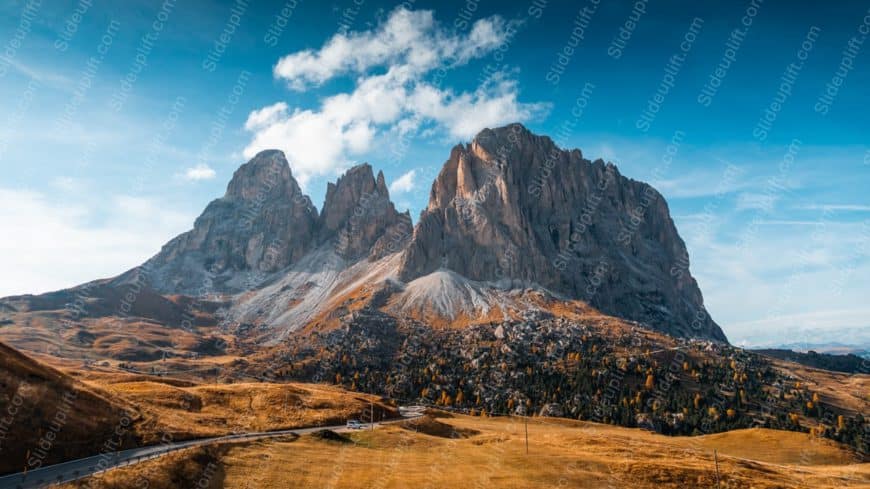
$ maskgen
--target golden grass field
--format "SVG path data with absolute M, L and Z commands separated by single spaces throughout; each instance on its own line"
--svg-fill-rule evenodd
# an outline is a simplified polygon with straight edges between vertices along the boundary
M 5 345 L 0 342 L 0 415 L 3 425 L 0 435 L 0 474 L 30 469 L 98 452 L 105 440 L 115 437 L 113 430 L 123 422 L 128 424 L 140 421 L 134 405 L 108 395 L 103 391 L 78 381 L 49 366 L 36 361 Z M 130 432 L 117 437 L 118 446 L 133 447 L 136 441 Z
M 351 392 L 324 384 L 269 383 L 208 384 L 204 385 L 176 386 L 164 383 L 148 381 L 101 383 L 103 389 L 138 406 L 147 420 L 138 430 L 146 444 L 157 443 L 164 434 L 169 434 L 174 440 L 218 436 L 234 432 L 259 432 L 309 426 L 342 424 L 349 418 L 368 418 L 372 405 L 376 419 L 397 416 L 395 408 L 381 402 L 377 396 Z
M 272 383 L 199 384 L 188 380 L 116 373 L 106 374 L 91 371 L 74 377 L 0 343 L 0 417 L 5 421 L 0 440 L 0 474 L 22 471 L 99 453 L 103 449 L 116 450 L 171 441 L 218 436 L 238 432 L 258 432 L 310 426 L 343 424 L 346 419 L 367 417 L 373 408 L 376 419 L 396 416 L 396 409 L 380 401 L 378 396 L 357 393 L 322 384 Z M 47 447 L 38 452 L 34 447 Z
M 135 466 L 114 470 L 94 479 L 65 486 L 118 489 L 147 481 L 150 488 L 188 487 L 231 488 L 426 488 L 463 487 L 535 488 L 569 487 L 664 488 L 717 487 L 712 449 L 718 449 L 722 488 L 815 488 L 870 487 L 870 464 L 858 464 L 851 453 L 834 443 L 799 433 L 754 429 L 697 437 L 667 437 L 635 429 L 549 418 L 531 418 L 528 423 L 529 443 L 526 455 L 524 422 L 519 418 L 485 418 L 433 413 L 434 417 L 347 434 L 347 442 L 326 440 L 310 435 L 273 440 L 195 448 Z

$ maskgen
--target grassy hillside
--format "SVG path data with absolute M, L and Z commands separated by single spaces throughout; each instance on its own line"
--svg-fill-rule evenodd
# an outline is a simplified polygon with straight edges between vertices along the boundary
M 76 380 L 56 370 L 30 358 L 5 345 L 0 343 L 0 440 L 0 474 L 36 468 L 72 458 L 98 453 L 104 445 L 114 448 L 135 446 L 137 438 L 131 426 L 140 420 L 140 413 L 132 405 Z
M 568 420 L 533 418 L 528 423 L 529 442 L 526 454 L 525 426 L 521 418 L 487 418 L 441 414 L 411 423 L 345 434 L 346 441 L 313 436 L 194 450 L 137 466 L 112 471 L 97 479 L 66 485 L 70 488 L 85 486 L 107 489 L 129 487 L 130 481 L 146 479 L 152 488 L 170 488 L 166 475 L 188 468 L 187 479 L 213 489 L 256 487 L 265 489 L 290 487 L 311 488 L 499 487 L 508 488 L 597 487 L 670 488 L 715 487 L 716 472 L 712 449 L 718 450 L 721 487 L 784 488 L 823 488 L 867 487 L 870 483 L 870 464 L 856 464 L 851 452 L 835 443 L 799 433 L 761 429 L 745 430 L 699 437 L 668 437 L 640 430 Z
M 372 406 L 377 419 L 398 416 L 394 408 L 381 402 L 377 396 L 348 392 L 332 386 L 309 384 L 242 383 L 238 384 L 197 384 L 178 386 L 145 380 L 132 382 L 102 383 L 106 390 L 139 406 L 151 421 L 142 426 L 142 435 L 146 444 L 168 438 L 177 440 L 218 436 L 234 432 L 259 432 L 309 426 L 342 424 L 349 418 L 368 419 Z
M 235 432 L 265 431 L 317 425 L 342 424 L 347 418 L 366 418 L 373 406 L 376 418 L 396 416 L 395 409 L 374 396 L 350 392 L 332 386 L 286 383 L 200 384 L 179 379 L 125 374 L 100 374 L 93 371 L 76 379 L 0 343 L 0 473 L 18 472 L 107 451 L 172 441 L 225 435 Z

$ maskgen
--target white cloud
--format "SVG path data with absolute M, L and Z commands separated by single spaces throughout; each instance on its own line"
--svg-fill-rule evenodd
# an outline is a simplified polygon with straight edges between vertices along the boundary
M 245 130 L 253 131 L 270 126 L 286 116 L 288 106 L 285 102 L 280 102 L 251 112 L 245 124 Z
M 455 94 L 448 90 L 444 91 L 427 84 L 418 84 L 413 94 L 410 107 L 418 115 L 435 121 L 447 129 L 450 135 L 459 138 L 470 138 L 483 128 L 504 125 L 512 122 L 528 120 L 546 109 L 546 104 L 525 104 L 517 102 L 518 89 L 515 81 L 507 79 L 505 73 L 497 73 L 472 93 Z
M 682 174 L 677 174 L 672 178 L 658 180 L 650 183 L 668 199 L 713 198 L 726 195 L 757 186 L 755 182 L 741 176 L 732 178 L 726 177 L 725 166 L 718 168 L 711 168 L 707 170 L 695 170 L 686 172 Z M 639 177 L 643 178 L 643 173 Z
M 0 188 L 0 221 L 13 239 L 0 239 L 0 268 L 3 272 L 3 278 L 0 282 L 0 297 L 14 294 L 40 293 L 76 285 L 96 278 L 114 276 L 144 261 L 158 251 L 163 243 L 175 235 L 190 228 L 194 216 L 169 210 L 167 206 L 148 198 L 119 195 L 112 195 L 89 202 L 85 199 L 75 199 L 79 204 L 70 204 L 67 199 L 52 200 L 51 196 L 39 192 Z
M 56 72 L 51 68 L 48 69 L 24 63 L 19 60 L 6 58 L 6 62 L 15 70 L 28 78 L 34 79 L 41 84 L 48 85 L 59 90 L 69 93 L 74 93 L 76 80 L 73 79 L 63 74 Z
M 854 204 L 816 204 L 812 205 L 801 206 L 800 209 L 809 210 L 831 212 L 841 211 L 862 212 L 870 212 L 870 205 Z
M 731 328 L 741 333 L 730 338 L 733 342 L 747 347 L 774 346 L 804 342 L 811 345 L 816 344 L 837 343 L 870 347 L 870 320 L 870 308 L 846 308 L 831 310 L 816 310 L 732 324 Z
M 789 327 L 799 330 L 805 330 L 817 328 L 821 325 L 834 325 L 844 328 L 854 328 L 866 326 L 870 323 L 870 308 L 850 308 L 830 310 L 820 310 L 780 315 L 782 316 L 764 318 L 737 323 L 733 326 L 750 331 L 754 329 L 768 330 L 782 327 L 783 323 L 787 323 Z
M 330 174 L 345 167 L 374 147 L 379 136 L 410 136 L 423 129 L 430 130 L 433 126 L 453 138 L 470 138 L 481 129 L 534 118 L 546 110 L 547 104 L 519 103 L 517 83 L 498 71 L 471 92 L 458 92 L 426 79 L 434 69 L 457 67 L 491 52 L 508 39 L 507 25 L 500 17 L 492 17 L 478 20 L 466 36 L 452 34 L 435 22 L 432 12 L 396 9 L 382 25 L 370 31 L 335 35 L 318 50 L 308 50 L 284 56 L 275 68 L 275 76 L 285 80 L 293 88 L 299 90 L 318 85 L 337 76 L 358 75 L 353 91 L 328 96 L 322 100 L 319 108 L 290 108 L 284 101 L 253 111 L 244 126 L 254 135 L 244 154 L 248 159 L 263 149 L 280 149 L 285 152 L 295 175 L 303 186 L 310 177 Z
M 392 193 L 400 193 L 409 192 L 416 187 L 415 178 L 416 174 L 416 170 L 410 170 L 391 183 L 388 190 Z
M 407 67 L 415 74 L 419 75 L 441 65 L 451 66 L 464 64 L 494 49 L 504 42 L 507 35 L 504 21 L 498 16 L 477 20 L 466 37 L 452 36 L 438 26 L 431 11 L 412 11 L 400 8 L 392 13 L 388 19 L 375 30 L 348 34 L 335 34 L 319 51 L 307 50 L 288 55 L 280 59 L 274 69 L 275 76 L 286 80 L 291 88 L 303 91 L 307 86 L 318 85 L 334 77 L 345 74 L 364 73 L 374 67 L 401 65 Z
M 185 171 L 184 176 L 185 179 L 193 181 L 206 180 L 214 178 L 216 176 L 216 172 L 210 167 L 206 164 L 198 164 L 197 166 L 189 168 Z
M 52 179 L 50 183 L 51 186 L 56 189 L 63 192 L 78 192 L 84 189 L 84 183 L 79 179 L 67 176 L 57 176 Z
M 778 195 L 759 193 L 744 192 L 737 195 L 736 204 L 736 210 L 756 210 L 764 212 L 772 212 L 778 199 Z
M 782 219 L 768 219 L 766 220 L 759 220 L 753 221 L 759 225 L 786 226 L 818 226 L 820 221 L 804 220 Z

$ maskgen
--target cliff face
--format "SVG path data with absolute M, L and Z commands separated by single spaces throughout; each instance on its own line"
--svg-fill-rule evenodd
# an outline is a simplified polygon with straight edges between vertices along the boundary
M 412 231 L 410 214 L 397 212 L 389 197 L 383 174 L 380 171 L 375 179 L 371 165 L 363 164 L 350 169 L 334 183 L 329 183 L 319 225 L 320 241 L 335 240 L 336 252 L 345 259 L 356 259 L 367 255 L 374 259 L 402 250 L 409 239 Z
M 613 165 L 585 160 L 579 150 L 561 151 L 549 138 L 535 135 L 518 124 L 481 132 L 469 145 L 456 146 L 432 186 L 428 208 L 424 210 L 403 258 L 398 276 L 406 282 L 445 267 L 475 281 L 499 281 L 506 286 L 518 282 L 535 283 L 571 298 L 582 299 L 609 314 L 646 323 L 669 334 L 725 340 L 725 335 L 705 311 L 701 292 L 688 270 L 687 250 L 670 217 L 666 202 L 652 186 L 623 177 Z
M 232 292 L 250 289 L 257 285 L 262 276 L 275 272 L 297 261 L 315 246 L 318 215 L 310 200 L 300 189 L 282 152 L 273 150 L 261 152 L 235 172 L 224 196 L 211 202 L 196 220 L 193 229 L 169 241 L 158 254 L 137 270 L 145 275 L 152 287 L 160 292 L 196 295 L 213 292 Z

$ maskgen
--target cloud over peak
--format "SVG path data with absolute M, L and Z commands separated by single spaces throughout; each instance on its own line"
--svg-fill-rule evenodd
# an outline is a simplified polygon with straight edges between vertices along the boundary
M 416 178 L 416 170 L 410 170 L 402 175 L 390 184 L 389 189 L 390 193 L 404 193 L 409 192 L 416 187 L 415 176 Z
M 467 34 L 451 32 L 439 26 L 431 11 L 410 11 L 399 7 L 384 22 L 372 30 L 356 33 L 336 34 L 317 50 L 306 50 L 283 56 L 273 70 L 276 78 L 286 81 L 292 90 L 307 90 L 339 76 L 355 76 L 354 90 L 325 97 L 317 108 L 292 107 L 283 101 L 251 112 L 244 128 L 252 133 L 252 142 L 245 148 L 244 156 L 251 157 L 261 150 L 275 148 L 283 150 L 303 186 L 310 177 L 335 173 L 372 149 L 378 136 L 387 135 L 412 137 L 423 127 L 435 129 L 452 138 L 469 138 L 483 128 L 532 119 L 547 110 L 547 104 L 519 102 L 517 84 L 507 73 L 496 71 L 471 90 L 464 91 L 442 86 L 432 75 L 435 70 L 457 68 L 491 53 L 509 40 L 513 27 L 497 16 L 480 19 L 472 25 Z
M 216 171 L 206 164 L 199 164 L 193 167 L 187 168 L 183 176 L 187 180 L 194 181 L 214 179 L 216 175 Z
M 348 34 L 340 33 L 335 35 L 318 50 L 305 50 L 282 57 L 273 69 L 276 78 L 284 79 L 292 89 L 303 90 L 310 86 L 317 86 L 334 77 L 346 74 L 363 74 L 375 67 L 403 66 L 417 74 L 421 74 L 443 65 L 448 66 L 462 65 L 491 51 L 506 41 L 507 35 L 504 20 L 497 16 L 481 19 L 475 22 L 467 36 L 451 35 L 437 25 L 432 11 L 414 11 L 400 8 L 393 11 L 389 18 L 374 30 Z

